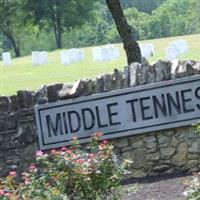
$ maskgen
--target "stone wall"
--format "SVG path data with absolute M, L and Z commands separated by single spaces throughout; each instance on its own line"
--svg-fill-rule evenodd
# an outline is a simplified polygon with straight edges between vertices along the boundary
M 4 96 L 0 96 L 0 176 L 4 176 L 11 170 L 23 171 L 30 163 L 34 162 L 34 155 L 37 150 L 37 133 L 35 124 L 34 109 L 34 105 L 41 104 L 88 95 L 119 89 L 145 84 L 157 82 L 194 75 L 200 73 L 200 62 L 192 61 L 176 61 L 172 63 L 168 61 L 160 61 L 151 65 L 144 59 L 141 64 L 137 63 L 133 63 L 129 68 L 125 67 L 123 72 L 115 69 L 112 74 L 101 75 L 95 79 L 89 79 L 79 80 L 72 84 L 68 83 L 64 84 L 60 83 L 41 87 L 38 91 L 18 91 L 17 94 L 9 97 Z M 132 169 L 132 177 L 140 177 L 149 176 L 172 173 L 191 170 L 197 170 L 200 166 L 200 137 L 195 133 L 194 128 L 188 126 L 174 129 L 150 133 L 146 133 L 134 136 L 115 139 L 113 141 L 116 153 L 122 158 L 127 158 L 133 160 Z

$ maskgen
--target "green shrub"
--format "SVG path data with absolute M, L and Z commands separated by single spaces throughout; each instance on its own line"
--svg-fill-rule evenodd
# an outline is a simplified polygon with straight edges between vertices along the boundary
M 195 173 L 193 177 L 187 184 L 186 182 L 187 188 L 184 192 L 185 197 L 186 195 L 187 200 L 200 200 L 200 173 L 196 173 L 196 175 Z
M 187 185 L 185 192 L 184 190 L 184 194 L 187 198 L 187 200 L 200 200 L 200 173 L 194 173 L 194 175 L 191 180 L 186 183 L 186 187 Z M 200 124 L 196 124 L 198 125 L 195 125 L 196 131 L 196 132 L 199 136 L 200 132 Z
M 127 168 L 130 162 L 125 159 L 122 163 L 113 152 L 113 145 L 106 140 L 100 142 L 99 138 L 102 134 L 96 133 L 91 139 L 88 151 L 82 151 L 76 139 L 73 140 L 73 144 L 71 148 L 64 147 L 60 149 L 54 149 L 48 154 L 41 151 L 36 152 L 36 162 L 30 166 L 28 172 L 22 173 L 23 183 L 17 184 L 15 180 L 16 173 L 12 171 L 6 179 L 0 181 L 0 200 L 19 200 L 23 199 L 27 200 L 32 199 L 37 200 L 44 200 L 48 199 L 55 200 L 68 200 L 83 199 L 87 200 L 116 199 L 120 198 L 121 193 L 120 187 L 124 174 L 128 173 Z

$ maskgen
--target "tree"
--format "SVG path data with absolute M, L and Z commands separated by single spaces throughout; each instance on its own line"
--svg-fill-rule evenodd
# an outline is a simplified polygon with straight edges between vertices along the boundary
M 139 12 L 136 8 L 132 7 L 134 8 L 129 8 L 124 10 L 124 14 L 130 26 L 134 27 L 136 31 L 135 30 L 134 35 L 136 40 L 140 39 L 141 40 L 148 39 L 150 34 L 151 34 L 151 29 L 149 25 L 152 19 L 151 20 L 151 15 L 148 14 L 143 12 Z
M 52 30 L 54 31 L 55 39 L 57 48 L 62 48 L 62 39 L 63 33 L 64 31 L 68 31 L 72 28 L 77 26 L 83 24 L 87 18 L 91 15 L 91 11 L 94 3 L 96 1 L 92 0 L 83 0 L 79 1 L 75 0 L 24 0 L 25 4 L 25 8 L 26 10 L 29 14 L 29 21 L 30 23 L 30 19 L 34 24 L 40 24 L 40 26 L 45 27 L 49 27 L 51 31 Z
M 189 3 L 189 4 L 185 13 L 186 16 L 184 17 L 185 19 L 185 27 L 187 27 L 187 32 L 188 34 L 195 33 L 200 33 L 200 11 L 199 13 L 200 9 L 200 1 L 198 0 L 190 0 Z
M 141 62 L 141 54 L 139 46 L 137 42 L 135 41 L 134 36 L 132 32 L 132 29 L 127 22 L 120 4 L 119 0 L 106 0 L 107 5 L 112 15 L 116 25 L 118 31 L 122 40 L 127 57 L 127 61 L 129 65 L 134 62 Z
M 11 43 L 15 53 L 16 57 L 20 57 L 21 54 L 20 49 L 20 41 L 23 30 L 22 26 L 22 18 L 23 14 L 21 8 L 21 4 L 19 0 L 0 0 L 0 29 L 6 37 Z
M 138 11 L 143 12 L 150 14 L 151 14 L 153 10 L 154 10 L 158 7 L 167 0 L 125 0 L 127 1 L 122 1 L 122 5 L 125 9 L 129 8 L 133 8 L 133 7 L 137 9 Z
M 189 31 L 190 27 L 189 25 L 190 24 L 193 24 L 197 21 L 194 17 L 193 20 L 189 20 L 189 23 L 187 24 L 186 24 L 188 20 L 191 15 L 187 16 L 187 12 L 192 9 L 190 7 L 192 1 L 184 0 L 169 0 L 171 1 L 167 1 L 152 13 L 152 20 L 150 23 L 151 28 L 154 38 L 159 38 L 164 37 L 175 36 L 184 35 L 190 33 Z M 194 4 L 192 7 L 194 6 L 195 8 Z M 195 13 L 194 10 L 193 13 Z

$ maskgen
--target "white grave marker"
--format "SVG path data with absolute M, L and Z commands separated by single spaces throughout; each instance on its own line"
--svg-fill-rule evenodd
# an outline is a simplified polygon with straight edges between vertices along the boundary
M 6 66 L 11 64 L 11 57 L 10 52 L 6 52 L 2 53 L 3 66 L 4 64 Z
M 40 65 L 39 57 L 39 53 L 41 53 L 37 51 L 33 51 L 32 54 L 32 65 L 35 66 Z
M 41 51 L 39 55 L 40 65 L 42 65 L 48 64 L 48 53 L 46 51 L 42 51 L 42 53 Z
M 173 41 L 166 49 L 166 58 L 169 60 L 173 60 L 178 59 L 176 58 L 187 53 L 188 51 L 188 45 L 186 41 L 184 40 L 175 40 L 177 41 Z
M 139 44 L 141 52 L 142 57 L 148 58 L 153 56 L 155 54 L 154 45 L 150 43 L 148 44 Z
M 68 52 L 66 51 L 62 51 L 61 53 L 60 51 L 60 56 L 61 62 L 63 65 L 67 65 L 71 64 L 70 59 L 68 55 Z
M 42 52 L 38 51 L 33 51 L 32 54 L 32 65 L 34 66 L 48 64 L 48 53 L 45 51 L 40 51 Z
M 119 49 L 113 45 L 112 44 L 108 44 L 108 45 L 101 47 L 95 47 L 92 49 L 93 61 L 108 61 L 115 60 L 115 59 L 119 58 L 120 54 Z
M 64 65 L 68 65 L 73 63 L 76 62 L 80 61 L 84 59 L 84 54 L 83 50 L 79 49 L 77 49 L 73 48 L 73 49 L 66 50 L 61 52 L 60 55 L 61 63 Z
M 93 47 L 92 50 L 93 61 L 102 61 L 102 59 L 101 48 L 99 47 Z

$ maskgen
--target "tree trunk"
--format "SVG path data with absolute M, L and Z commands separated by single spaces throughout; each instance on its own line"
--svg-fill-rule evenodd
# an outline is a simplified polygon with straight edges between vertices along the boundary
M 20 47 L 19 43 L 16 42 L 12 34 L 13 33 L 11 33 L 8 31 L 1 25 L 1 27 L 0 25 L 1 29 L 5 35 L 11 43 L 15 52 L 15 56 L 18 57 L 22 56 L 21 55 Z
M 10 40 L 12 44 L 13 48 L 15 52 L 15 56 L 18 57 L 22 56 L 21 55 L 20 47 L 19 44 L 17 44 L 15 40 L 12 38 Z
M 141 62 L 141 52 L 138 44 L 134 38 L 131 27 L 129 25 L 125 17 L 119 0 L 106 0 L 107 5 L 112 15 L 116 25 L 118 31 L 122 40 L 127 57 L 127 61 L 129 65 L 134 62 Z
M 56 42 L 56 47 L 59 49 L 63 48 L 62 47 L 62 34 L 61 30 L 57 29 L 57 27 L 54 27 L 54 31 Z
M 54 27 L 55 36 L 56 40 L 56 47 L 59 49 L 63 48 L 62 47 L 62 30 L 61 17 L 59 9 L 60 5 L 61 2 L 58 0 L 56 2 L 55 15 L 53 15 Z
M 62 31 L 61 22 L 60 15 L 58 15 L 57 18 L 57 48 L 61 49 L 62 47 Z

